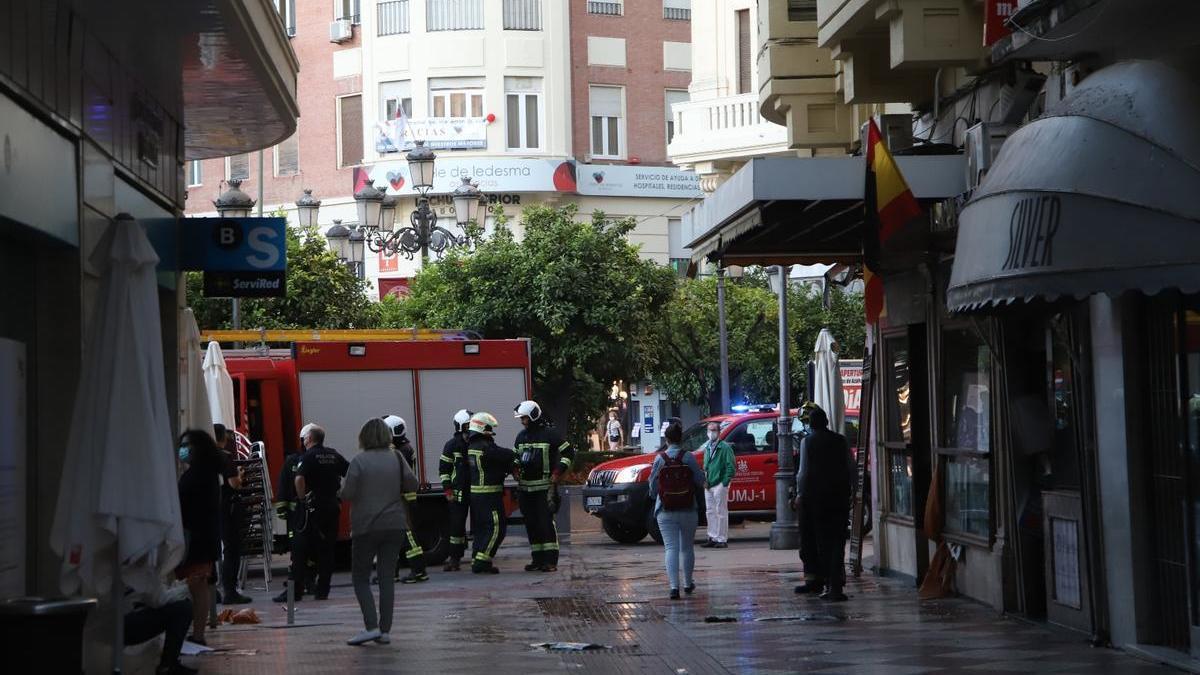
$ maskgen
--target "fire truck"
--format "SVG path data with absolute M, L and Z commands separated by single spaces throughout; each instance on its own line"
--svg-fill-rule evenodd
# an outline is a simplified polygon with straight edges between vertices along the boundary
M 460 409 L 491 412 L 502 422 L 496 438 L 502 446 L 517 433 L 517 424 L 506 412 L 531 395 L 530 345 L 527 339 L 483 340 L 466 333 L 446 331 L 211 331 L 202 334 L 202 342 L 290 344 L 287 348 L 230 349 L 225 352 L 226 364 L 234 385 L 239 431 L 254 441 L 263 441 L 274 490 L 278 493 L 278 474 L 286 453 L 299 450 L 299 429 L 309 421 L 326 429 L 326 445 L 339 451 L 348 461 L 358 454 L 357 434 L 368 418 L 397 414 L 407 422 L 407 434 L 415 449 L 416 473 L 420 481 L 414 531 L 430 565 L 440 564 L 448 554 L 448 507 L 441 489 L 438 465 L 444 443 L 453 432 L 452 415 Z M 515 510 L 515 483 L 510 480 L 505 499 L 510 517 Z M 340 539 L 349 538 L 349 510 L 343 508 Z M 280 522 L 274 532 L 286 532 Z

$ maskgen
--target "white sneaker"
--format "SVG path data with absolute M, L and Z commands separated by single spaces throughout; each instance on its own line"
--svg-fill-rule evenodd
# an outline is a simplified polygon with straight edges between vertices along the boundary
M 378 640 L 383 634 L 377 629 L 361 632 L 347 641 L 347 644 L 353 646 L 358 646 L 374 640 Z
M 382 632 L 377 639 L 376 637 L 376 642 L 380 644 L 390 644 L 390 637 L 388 633 Z

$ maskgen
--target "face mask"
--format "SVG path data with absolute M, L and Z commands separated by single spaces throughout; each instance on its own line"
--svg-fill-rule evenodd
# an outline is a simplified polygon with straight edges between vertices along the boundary
M 188 463 L 190 456 L 190 450 L 188 446 L 181 446 L 178 450 L 178 455 L 181 462 Z
M 715 442 L 718 438 L 718 432 L 712 431 L 708 431 L 707 434 L 708 439 Z

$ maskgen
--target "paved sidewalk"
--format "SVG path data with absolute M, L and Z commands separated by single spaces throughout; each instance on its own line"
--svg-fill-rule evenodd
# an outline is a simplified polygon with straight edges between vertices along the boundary
M 362 627 L 347 574 L 338 574 L 330 601 L 297 603 L 297 626 L 284 627 L 286 612 L 258 591 L 255 606 L 265 623 L 254 627 L 224 626 L 210 634 L 209 645 L 226 650 L 192 660 L 207 673 L 487 673 L 689 673 L 882 673 L 967 672 L 1152 673 L 1166 669 L 1112 650 L 1091 648 L 1080 635 L 1000 617 L 985 607 L 963 600 L 921 602 L 908 585 L 867 576 L 849 583 L 850 602 L 835 605 L 792 594 L 800 568 L 794 552 L 769 552 L 763 539 L 736 540 L 725 550 L 697 549 L 697 594 L 680 601 L 668 600 L 659 547 L 648 540 L 637 546 L 618 546 L 599 534 L 575 534 L 556 575 L 523 573 L 528 550 L 512 537 L 499 556 L 500 576 L 432 571 L 430 583 L 398 587 L 392 645 L 345 646 L 345 640 Z M 611 648 L 579 653 L 548 653 L 529 645 L 552 641 L 594 642 Z M 742 533 L 763 534 L 752 527 Z

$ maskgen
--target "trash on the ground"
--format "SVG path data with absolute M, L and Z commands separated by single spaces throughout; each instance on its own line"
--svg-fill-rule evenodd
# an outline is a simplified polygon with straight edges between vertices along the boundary
M 784 616 L 768 617 L 755 618 L 755 622 L 771 622 L 794 621 L 810 622 L 821 621 L 837 621 L 841 620 L 839 617 L 826 614 L 803 614 L 799 615 Z
M 460 614 L 456 613 L 452 613 L 444 616 L 445 621 L 446 620 L 450 620 L 461 619 Z
M 684 668 L 683 668 L 676 669 L 676 675 L 689 675 L 688 670 Z
M 611 646 L 594 643 L 564 642 L 546 642 L 542 643 L 533 643 L 530 646 L 536 649 L 542 649 L 548 651 L 585 651 L 607 649 L 611 649 Z
M 731 623 L 739 621 L 736 617 L 728 616 L 707 616 L 704 620 L 705 623 Z
M 196 656 L 203 653 L 213 651 L 212 647 L 206 647 L 203 645 L 199 645 L 188 640 L 183 640 L 183 648 L 178 651 L 184 656 Z
M 261 621 L 255 611 L 250 608 L 246 608 L 235 613 L 231 618 L 231 623 L 241 625 L 259 624 Z

